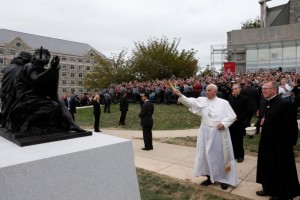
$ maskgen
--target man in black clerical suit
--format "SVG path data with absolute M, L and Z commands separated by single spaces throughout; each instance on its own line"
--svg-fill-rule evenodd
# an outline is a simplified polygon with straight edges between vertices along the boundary
M 292 199 L 300 194 L 300 190 L 293 150 L 293 146 L 297 143 L 298 135 L 298 128 L 296 116 L 291 103 L 278 96 L 278 83 L 274 82 L 268 82 L 263 85 L 262 89 L 262 93 L 265 99 L 264 103 L 261 107 L 260 113 L 262 116 L 260 123 L 262 129 L 258 152 L 257 171 L 256 182 L 262 184 L 263 190 L 255 192 L 259 196 L 272 196 L 271 200 L 278 199 L 283 200 Z
M 143 93 L 140 95 L 143 103 L 141 107 L 141 110 L 139 116 L 141 119 L 140 123 L 142 127 L 143 131 L 144 147 L 142 150 L 153 150 L 152 139 L 152 132 L 153 120 L 152 116 L 154 112 L 154 106 L 149 100 L 149 94 L 147 93 Z
M 235 121 L 229 128 L 233 147 L 234 155 L 235 159 L 237 159 L 237 162 L 243 162 L 244 158 L 243 138 L 245 134 L 245 125 L 244 123 L 247 112 L 248 99 L 247 97 L 240 94 L 241 89 L 239 84 L 234 84 L 232 87 L 232 95 L 229 96 L 229 102 L 234 111 L 237 116 L 236 120 Z

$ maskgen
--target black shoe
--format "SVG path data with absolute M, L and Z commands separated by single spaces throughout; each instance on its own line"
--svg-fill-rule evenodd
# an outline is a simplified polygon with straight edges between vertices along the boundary
M 224 183 L 221 183 L 221 189 L 224 190 L 228 189 L 228 184 Z
M 200 183 L 200 185 L 207 186 L 212 184 L 211 180 L 208 178 L 208 179 Z
M 153 150 L 153 147 L 150 147 L 149 150 Z
M 269 196 L 267 192 L 264 190 L 260 190 L 262 191 L 258 191 L 257 190 L 256 195 L 261 196 Z
M 93 132 L 103 132 L 99 130 L 95 131 Z
M 244 160 L 244 158 L 238 158 L 237 161 L 239 163 L 243 162 Z
M 149 149 L 151 148 L 142 148 L 142 150 L 147 151 L 151 150 Z

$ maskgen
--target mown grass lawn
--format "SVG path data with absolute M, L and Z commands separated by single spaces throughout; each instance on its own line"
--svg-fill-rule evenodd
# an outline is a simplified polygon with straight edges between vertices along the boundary
M 188 109 L 184 106 L 178 106 L 174 104 L 169 105 L 159 104 L 155 104 L 154 107 L 155 111 L 153 116 L 154 122 L 153 130 L 174 130 L 183 129 L 198 128 L 200 124 L 200 118 L 188 111 Z M 119 106 L 118 104 L 111 104 L 111 113 L 103 113 L 104 108 L 102 106 L 102 112 L 100 118 L 100 127 L 105 128 L 120 128 L 132 130 L 141 130 L 139 114 L 140 110 L 140 104 L 129 104 L 129 110 L 127 113 L 126 122 L 125 120 L 126 126 L 119 126 L 118 124 L 120 115 Z M 93 114 L 93 110 L 90 106 L 90 108 L 77 108 L 76 121 L 77 124 L 83 127 L 93 127 L 93 123 L 94 119 Z

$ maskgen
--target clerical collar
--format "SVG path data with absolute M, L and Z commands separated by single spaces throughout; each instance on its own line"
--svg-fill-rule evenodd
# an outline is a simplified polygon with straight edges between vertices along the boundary
M 277 95 L 276 93 L 273 97 L 266 99 L 269 101 L 276 97 Z

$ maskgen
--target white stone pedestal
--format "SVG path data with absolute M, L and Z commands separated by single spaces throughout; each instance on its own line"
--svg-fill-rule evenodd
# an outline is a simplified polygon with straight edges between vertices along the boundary
M 134 161 L 133 150 L 131 141 L 124 139 L 97 133 L 93 133 L 93 136 L 84 137 L 59 141 L 23 147 L 18 146 L 1 137 L 0 138 L 0 199 L 3 200 L 131 200 L 140 199 L 140 195 Z

